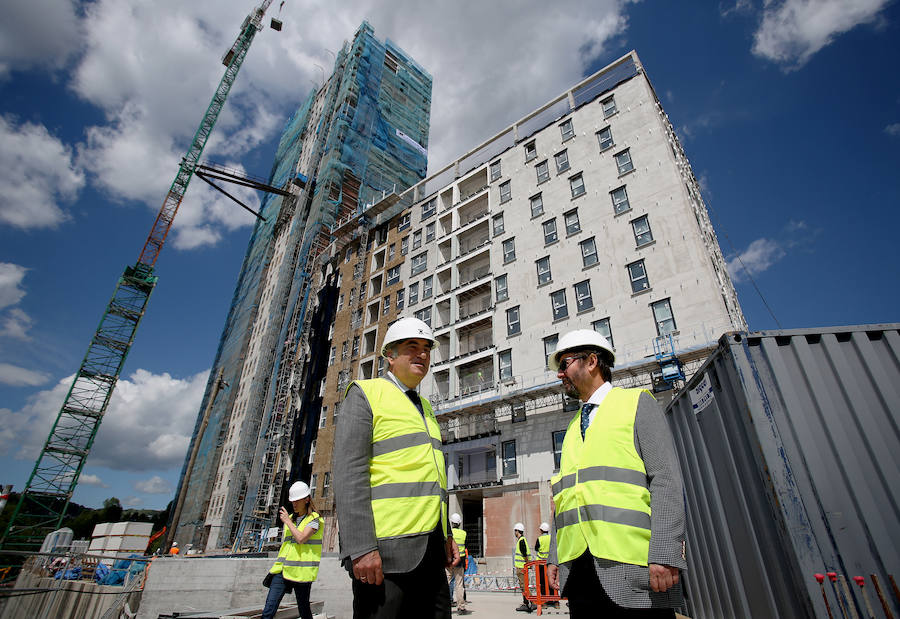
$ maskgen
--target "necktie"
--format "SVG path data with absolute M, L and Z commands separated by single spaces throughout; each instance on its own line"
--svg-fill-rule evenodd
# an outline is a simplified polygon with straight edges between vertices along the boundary
M 424 411 L 422 406 L 421 401 L 417 393 L 414 389 L 410 389 L 405 392 L 406 394 L 416 407 L 420 413 L 424 416 Z
M 582 405 L 581 412 L 581 430 L 582 438 L 584 439 L 586 431 L 589 425 L 590 421 L 590 413 L 596 408 L 595 404 L 586 403 Z

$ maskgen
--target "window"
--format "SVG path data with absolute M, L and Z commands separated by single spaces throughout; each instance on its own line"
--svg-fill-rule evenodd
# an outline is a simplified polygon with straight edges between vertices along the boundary
M 310 452 L 308 462 L 309 464 L 313 464 L 316 450 L 316 439 L 313 439 L 311 443 Z
M 415 312 L 414 317 L 424 322 L 430 327 L 431 325 L 431 307 L 427 307 Z
M 614 342 L 610 325 L 610 320 L 608 317 L 599 320 L 593 321 L 592 326 L 594 330 L 602 335 L 607 339 L 611 346 L 614 346 Z
M 552 447 L 554 462 L 554 469 L 557 470 L 560 468 L 562 448 L 566 430 L 552 431 Z
M 505 203 L 511 199 L 511 181 L 506 181 L 500 184 L 499 189 L 500 199 L 500 203 Z
M 676 330 L 676 326 L 669 299 L 665 299 L 654 303 L 651 306 L 656 324 L 658 335 L 663 336 L 672 333 Z
M 310 480 L 309 486 L 310 490 L 310 495 L 309 495 L 311 499 L 315 499 L 315 493 L 317 486 L 317 474 L 312 474 Z
M 386 286 L 390 286 L 395 284 L 399 282 L 400 276 L 400 265 L 388 269 L 387 275 Z
M 404 307 L 404 296 L 405 290 L 401 289 L 396 292 L 396 305 L 398 312 Z
M 580 226 L 577 209 L 570 210 L 564 214 L 564 220 L 567 236 L 570 236 L 581 231 Z
M 533 218 L 542 215 L 544 211 L 543 207 L 542 196 L 540 193 L 536 195 L 531 197 L 530 199 L 531 217 Z
M 409 286 L 409 306 L 415 305 L 418 301 L 418 283 L 414 283 Z
M 597 132 L 598 141 L 601 151 L 605 151 L 606 150 L 614 145 L 614 141 L 612 136 L 610 127 L 607 127 Z
M 556 223 L 556 218 L 546 221 L 542 224 L 545 243 L 547 245 L 554 243 L 558 240 L 557 228 Z
M 637 293 L 646 290 L 650 287 L 644 264 L 644 259 L 626 265 L 631 283 L 633 293 Z
M 543 338 L 544 348 L 544 357 L 546 361 L 552 353 L 555 352 L 558 344 L 558 333 L 550 336 Z
M 561 136 L 563 141 L 570 139 L 575 136 L 572 120 L 570 119 L 565 121 L 559 125 L 561 132 Z
M 424 220 L 433 215 L 436 210 L 436 206 L 437 198 L 432 198 L 422 205 L 422 212 L 421 219 Z
M 415 250 L 420 248 L 422 243 L 422 230 L 418 230 L 413 233 L 413 242 L 412 249 Z
M 614 209 L 614 213 L 617 215 L 625 212 L 631 209 L 625 185 L 610 192 L 612 202 Z
M 330 350 L 328 365 L 331 366 L 333 365 L 336 359 L 336 347 L 332 346 Z
M 409 228 L 411 224 L 411 216 L 408 212 L 400 217 L 397 227 L 397 231 L 400 232 L 404 230 Z
M 613 115 L 617 112 L 616 104 L 613 96 L 611 96 L 601 101 L 602 110 L 605 119 Z
M 630 149 L 622 151 L 614 156 L 617 164 L 618 172 L 620 176 L 633 170 L 634 166 L 630 154 Z
M 648 217 L 646 215 L 636 219 L 631 222 L 637 247 L 645 245 L 653 241 L 652 232 L 649 225 Z
M 396 254 L 396 244 L 392 244 L 389 246 L 388 257 L 388 261 L 389 261 L 393 260 Z
M 426 270 L 427 268 L 427 252 L 422 252 L 422 253 L 412 258 L 411 267 L 411 275 L 414 276 Z
M 326 498 L 329 494 L 330 482 L 330 472 L 325 472 L 323 478 L 322 498 Z
M 570 184 L 571 194 L 572 198 L 576 198 L 585 193 L 585 188 L 583 180 L 581 173 L 569 178 Z
M 580 243 L 580 244 L 584 267 L 588 267 L 598 263 L 597 251 L 594 237 L 592 237 Z
M 500 178 L 501 174 L 501 161 L 497 161 L 490 164 L 490 181 L 492 182 Z
M 422 280 L 422 299 L 424 300 L 429 298 L 432 296 L 433 286 L 433 276 L 428 276 Z
M 348 247 L 345 254 L 345 258 L 344 263 L 349 263 L 353 255 L 353 247 Z
M 575 284 L 576 304 L 578 312 L 589 310 L 593 308 L 593 304 L 589 280 L 585 280 Z
M 511 475 L 509 476 L 517 474 L 516 459 L 516 444 L 515 440 L 501 442 L 502 460 L 502 471 L 504 476 Z
M 337 311 L 339 312 L 343 309 L 344 301 L 344 296 L 343 294 L 339 296 L 339 298 L 337 307 Z
M 521 423 L 527 421 L 526 412 L 526 406 L 523 402 L 519 404 L 513 404 L 511 408 L 512 408 L 511 421 L 513 423 Z
M 348 350 L 348 342 L 343 340 L 342 344 L 342 348 L 341 359 L 344 360 L 348 358 L 349 351 Z
M 383 315 L 387 315 L 390 311 L 390 296 L 388 295 L 383 298 Z
M 537 183 L 540 184 L 550 179 L 549 172 L 549 168 L 547 160 L 544 160 L 536 165 L 535 169 L 537 177 Z
M 352 344 L 352 357 L 356 357 L 359 355 L 360 339 L 359 335 L 354 337 Z M 376 307 L 377 309 L 377 304 Z
M 503 301 L 508 299 L 507 276 L 505 274 L 495 278 L 495 296 L 497 302 Z
M 534 140 L 525 145 L 525 162 L 527 163 L 536 158 L 537 157 L 536 146 Z
M 507 334 L 510 336 L 520 333 L 519 305 L 506 310 L 507 324 Z
M 432 222 L 426 225 L 425 240 L 426 243 L 434 241 L 435 237 L 435 224 L 436 223 Z
M 504 221 L 503 214 L 501 213 L 492 217 L 493 236 L 498 236 L 504 233 Z
M 549 283 L 552 279 L 549 255 L 536 261 L 536 265 L 538 281 L 539 286 Z
M 405 237 L 401 240 L 401 255 L 405 255 L 408 253 L 409 249 L 409 236 Z
M 515 251 L 515 238 L 511 238 L 503 241 L 502 247 L 503 251 L 504 264 L 514 261 L 516 256 Z
M 565 288 L 551 293 L 551 301 L 553 313 L 553 319 L 556 320 L 568 317 L 567 300 L 566 302 Z
M 569 169 L 570 167 L 566 149 L 555 155 L 555 160 L 557 171 L 557 175 Z

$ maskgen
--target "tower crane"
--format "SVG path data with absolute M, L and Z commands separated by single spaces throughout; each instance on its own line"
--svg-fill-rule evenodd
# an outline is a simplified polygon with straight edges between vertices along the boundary
M 169 189 L 136 264 L 126 267 L 118 282 L 26 485 L 0 543 L 0 551 L 25 551 L 39 548 L 46 534 L 60 527 L 114 389 L 157 280 L 154 267 L 190 181 L 199 166 L 199 159 L 256 33 L 262 28 L 263 17 L 273 0 L 263 0 L 244 20 L 239 35 L 222 60 L 226 69 Z M 272 19 L 271 28 L 281 30 L 281 20 Z

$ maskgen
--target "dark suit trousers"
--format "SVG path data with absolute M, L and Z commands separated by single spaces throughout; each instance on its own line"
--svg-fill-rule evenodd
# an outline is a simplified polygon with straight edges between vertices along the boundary
M 352 580 L 353 600 L 353 619 L 404 619 L 409 617 L 443 619 L 450 619 L 451 615 L 449 588 L 445 572 L 446 558 L 443 534 L 437 529 L 429 535 L 427 548 L 422 560 L 412 572 L 384 574 L 384 583 L 380 586 L 365 584 L 356 579 Z
M 609 597 L 601 584 L 597 575 L 593 557 L 590 552 L 586 552 L 572 562 L 570 572 L 562 596 L 568 598 L 571 619 L 602 617 L 607 618 L 640 619 L 669 618 L 674 619 L 675 615 L 674 610 L 670 608 L 625 608 L 617 605 Z

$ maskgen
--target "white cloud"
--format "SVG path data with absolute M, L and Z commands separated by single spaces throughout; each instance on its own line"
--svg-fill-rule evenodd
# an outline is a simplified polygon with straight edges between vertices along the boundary
M 135 489 L 142 493 L 155 494 L 171 494 L 173 489 L 169 482 L 158 476 L 154 476 L 149 479 L 136 482 L 134 485 Z
M 27 270 L 25 267 L 11 263 L 0 262 L 0 310 L 7 307 L 17 304 L 26 294 L 21 285 Z
M 141 497 L 133 496 L 127 496 L 122 502 L 123 507 L 128 508 L 137 508 L 144 505 L 144 501 Z
M 38 386 L 47 383 L 50 377 L 45 373 L 31 370 L 3 362 L 0 362 L 0 384 L 4 384 L 12 386 Z
M 788 70 L 800 68 L 817 52 L 834 41 L 837 36 L 858 26 L 876 21 L 881 10 L 889 4 L 889 0 L 790 0 L 777 1 L 768 0 L 765 5 L 760 26 L 754 36 L 753 53 L 781 65 Z
M 55 137 L 42 125 L 27 122 L 17 126 L 14 118 L 0 115 L 0 222 L 23 229 L 54 227 L 69 217 L 59 206 L 59 202 L 70 202 L 76 198 L 85 181 L 83 172 L 74 165 L 72 150 Z
M 29 315 L 19 308 L 13 308 L 3 314 L 0 314 L 0 337 L 8 337 L 23 340 L 29 340 L 28 331 L 32 325 L 33 321 Z
M 900 137 L 900 123 L 893 123 L 886 126 L 884 130 L 886 134 L 896 137 Z
M 76 13 L 74 0 L 29 0 L 25 2 L 13 2 L 3 3 L 3 18 L 0 22 L 0 77 L 6 76 L 12 70 L 22 70 L 38 66 L 56 69 L 63 67 L 70 56 L 78 50 L 79 42 L 79 24 Z
M 104 482 L 99 476 L 92 474 L 82 473 L 79 477 L 78 483 L 80 484 L 99 487 L 102 488 L 106 488 L 111 487 Z
M 766 270 L 787 254 L 784 248 L 776 241 L 766 238 L 761 238 L 754 241 L 742 252 L 730 258 L 727 263 L 728 270 L 734 282 L 738 283 L 745 280 L 748 274 L 754 276 Z
M 751 0 L 733 0 L 733 6 L 727 7 L 721 2 L 719 6 L 719 10 L 722 17 L 727 17 L 732 14 L 737 13 L 747 13 L 753 10 L 753 5 Z

